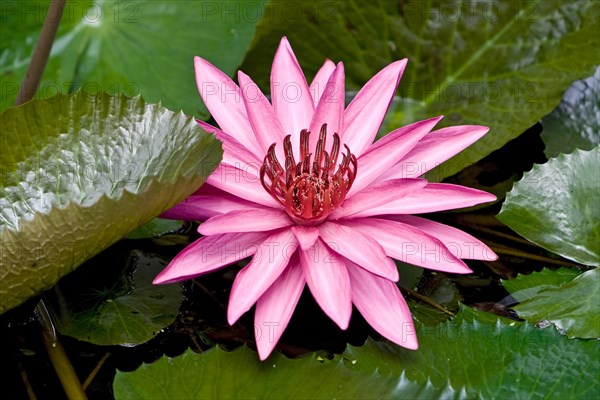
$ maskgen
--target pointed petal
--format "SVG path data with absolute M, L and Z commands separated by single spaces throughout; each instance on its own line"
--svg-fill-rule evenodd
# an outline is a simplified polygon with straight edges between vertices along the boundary
M 408 263 L 430 269 L 453 273 L 468 273 L 472 272 L 465 263 L 452 254 L 441 241 L 412 226 L 395 221 L 376 218 L 361 218 L 343 221 L 344 225 L 361 232 L 373 238 L 384 250 L 389 257 Z
M 284 131 L 276 114 L 268 100 L 257 85 L 251 79 L 251 78 L 241 71 L 238 71 L 238 80 L 249 120 L 259 145 L 260 150 L 265 154 L 271 144 L 281 142 L 284 137 Z
M 491 261 L 497 260 L 498 256 L 485 244 L 479 240 L 465 232 L 450 226 L 422 218 L 409 215 L 396 215 L 386 217 L 386 218 L 413 226 L 423 231 L 427 234 L 443 242 L 450 252 L 458 258 L 463 259 L 471 259 Z
M 233 284 L 230 296 L 227 314 L 229 324 L 232 325 L 238 320 L 240 316 L 250 309 L 253 305 L 283 272 L 288 264 L 292 255 L 296 251 L 298 244 L 291 230 L 288 229 L 269 236 L 260 246 L 250 263 L 238 273 Z
M 236 233 L 202 237 L 187 247 L 175 257 L 163 271 L 154 279 L 153 284 L 159 284 L 170 283 L 189 279 L 215 270 L 257 253 L 258 245 L 268 237 L 268 233 Z
M 261 183 L 259 178 L 252 169 L 243 170 L 231 165 L 222 162 L 207 179 L 207 183 L 215 187 L 240 198 L 274 208 L 281 208 L 281 204 L 274 199 L 270 194 L 266 192 Z
M 390 105 L 399 82 L 407 63 L 407 58 L 390 64 L 384 68 L 365 84 L 348 106 L 345 113 L 345 121 L 343 141 L 349 146 L 353 153 L 357 156 L 361 155 L 373 142 Z
M 233 137 L 219 129 L 211 125 L 199 120 L 196 121 L 200 126 L 204 130 L 215 135 L 215 137 L 223 142 L 223 148 L 224 152 L 222 161 L 228 164 L 233 165 L 241 169 L 251 169 L 259 171 L 262 165 L 262 161 L 253 153 Z
M 344 218 L 365 210 L 385 204 L 402 197 L 415 190 L 421 189 L 427 185 L 427 180 L 423 179 L 398 179 L 396 180 L 390 180 L 372 184 L 344 201 L 342 205 L 333 212 L 329 217 L 330 220 Z
M 260 360 L 265 360 L 271 353 L 287 326 L 295 308 L 301 296 L 305 283 L 303 273 L 298 254 L 295 253 L 288 266 L 282 274 L 260 298 L 257 302 L 255 314 L 255 331 L 257 348 Z
M 237 210 L 252 210 L 261 209 L 272 210 L 272 209 L 261 206 L 256 203 L 249 202 L 232 195 L 227 193 L 218 195 L 192 195 L 174 207 L 168 210 L 160 216 L 162 218 L 180 220 L 197 221 L 204 221 L 217 215 L 226 213 Z
M 362 217 L 376 215 L 409 214 L 418 214 L 469 207 L 479 204 L 489 202 L 496 200 L 495 196 L 483 191 L 453 184 L 435 183 L 430 183 L 422 189 L 414 191 L 399 199 L 372 209 L 359 212 L 353 217 Z
M 481 138 L 489 131 L 488 127 L 482 126 L 468 125 L 466 126 L 454 126 L 440 129 L 432 132 L 425 136 L 411 151 L 407 153 L 399 163 L 382 176 L 382 179 L 390 179 L 419 177 L 449 159 Z
M 319 236 L 319 231 L 316 227 L 312 226 L 293 226 L 292 230 L 295 236 L 299 243 L 301 250 L 309 250 L 315 243 Z
M 350 262 L 346 263 L 352 286 L 352 301 L 365 320 L 380 334 L 393 342 L 403 347 L 416 350 L 418 346 L 417 338 L 409 308 L 395 283 L 370 273 Z
M 313 296 L 323 311 L 342 329 L 347 329 L 350 319 L 352 310 L 351 297 L 351 288 L 348 273 L 343 259 L 325 245 L 321 240 L 317 240 L 311 250 L 300 250 L 300 257 L 305 279 Z
M 366 187 L 402 159 L 406 153 L 412 149 L 420 139 L 424 137 L 438 122 L 443 117 L 437 117 L 426 120 L 417 122 L 398 129 L 388 134 L 368 148 L 358 159 L 358 172 L 356 178 L 348 195 L 349 197 Z
M 308 129 L 314 112 L 314 105 L 306 79 L 295 55 L 287 39 L 283 37 L 274 58 L 271 74 L 271 93 L 273 108 L 283 128 L 282 132 L 284 136 L 292 134 L 292 142 L 295 146 L 299 143 L 300 131 L 304 129 Z
M 328 59 L 326 59 L 324 63 L 315 76 L 313 80 L 310 85 L 310 89 L 313 99 L 315 107 L 317 106 L 324 91 L 324 89 L 331 75 L 336 68 L 335 63 Z
M 310 151 L 315 148 L 322 125 L 327 124 L 327 149 L 328 153 L 333 141 L 333 133 L 338 133 L 343 141 L 344 111 L 345 103 L 344 68 L 343 63 L 340 62 L 330 77 L 328 81 L 310 124 Z
M 319 226 L 320 237 L 332 250 L 371 272 L 390 280 L 395 281 L 399 279 L 397 268 L 394 262 L 387 256 L 383 247 L 375 240 L 367 234 L 363 234 L 362 230 L 331 222 L 325 222 Z
M 204 235 L 212 235 L 235 232 L 249 232 L 270 231 L 293 225 L 293 221 L 289 217 L 285 211 L 276 209 L 264 209 L 239 210 L 231 211 L 227 213 L 215 216 L 211 218 L 199 226 L 198 232 Z
M 257 157 L 262 157 L 258 147 L 241 97 L 240 88 L 226 75 L 207 61 L 199 57 L 194 57 L 196 82 L 199 92 L 205 104 L 221 129 L 237 139 L 241 144 L 254 153 Z

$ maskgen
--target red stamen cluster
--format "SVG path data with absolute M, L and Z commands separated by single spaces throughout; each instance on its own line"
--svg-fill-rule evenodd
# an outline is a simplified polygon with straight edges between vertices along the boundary
M 321 128 L 312 163 L 310 158 L 313 154 L 308 152 L 310 131 L 302 130 L 300 134 L 300 162 L 296 163 L 292 150 L 291 135 L 286 136 L 284 140 L 285 170 L 280 164 L 275 153 L 275 143 L 270 146 L 261 168 L 260 175 L 263 186 L 272 196 L 283 205 L 288 213 L 296 223 L 307 225 L 313 225 L 321 222 L 342 203 L 351 187 L 356 176 L 357 168 L 357 160 L 346 145 L 347 154 L 342 154 L 342 160 L 335 171 L 340 148 L 340 139 L 337 133 L 333 133 L 333 144 L 330 155 L 325 151 L 327 128 L 326 123 Z

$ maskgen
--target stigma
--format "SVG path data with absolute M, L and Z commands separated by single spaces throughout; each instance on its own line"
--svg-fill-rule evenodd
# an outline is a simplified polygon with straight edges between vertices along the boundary
M 295 161 L 291 140 L 291 134 L 285 137 L 283 143 L 285 162 L 283 167 L 277 158 L 275 151 L 276 142 L 269 147 L 260 171 L 261 182 L 266 191 L 283 206 L 294 222 L 301 225 L 316 225 L 322 222 L 343 202 L 355 179 L 357 170 L 357 159 L 345 144 L 346 154 L 341 154 L 341 161 L 337 165 L 340 154 L 340 139 L 337 133 L 333 133 L 333 142 L 330 155 L 326 150 L 327 126 L 325 123 L 320 130 L 319 137 L 313 153 L 309 153 L 309 138 L 311 133 L 303 129 L 300 134 L 299 161 Z

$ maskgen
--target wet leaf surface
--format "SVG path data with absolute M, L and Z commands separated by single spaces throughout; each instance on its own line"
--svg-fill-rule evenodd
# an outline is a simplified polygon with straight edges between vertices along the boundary
M 103 94 L 93 96 L 80 92 L 73 95 L 63 95 L 47 100 L 36 100 L 0 113 L 1 136 L 0 225 L 0 313 L 14 307 L 54 285 L 58 280 L 83 262 L 182 200 L 199 187 L 221 160 L 220 143 L 201 129 L 193 119 L 170 111 L 159 105 L 147 104 L 139 98 L 113 97 Z
M 508 194 L 501 211 L 497 218 L 522 236 L 534 243 L 564 257 L 586 265 L 600 266 L 600 208 L 597 203 L 600 193 L 600 146 L 588 151 L 577 150 L 570 155 L 562 155 L 549 161 L 545 164 L 537 165 L 518 182 Z

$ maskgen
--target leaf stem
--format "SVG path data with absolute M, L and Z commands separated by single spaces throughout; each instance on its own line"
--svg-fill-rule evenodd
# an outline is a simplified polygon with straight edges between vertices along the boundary
M 63 347 L 58 338 L 51 322 L 47 323 L 51 318 L 47 310 L 43 301 L 39 302 L 36 308 L 36 315 L 40 323 L 42 339 L 50 360 L 56 372 L 67 397 L 70 400 L 85 400 L 87 397 L 84 391 L 72 365 Z
M 447 309 L 430 298 L 426 296 L 420 294 L 410 289 L 401 288 L 401 289 L 406 291 L 408 294 L 417 299 L 422 301 L 443 312 L 453 317 L 456 315 Z
M 104 364 L 111 354 L 108 351 L 98 362 L 94 368 L 90 373 L 84 382 L 82 386 L 83 390 L 86 390 L 89 386 Z
M 20 373 L 21 378 L 27 394 L 29 400 L 37 400 L 37 397 L 29 381 L 28 375 L 22 363 L 18 361 L 18 366 Z
M 478 231 L 482 233 L 486 233 L 491 235 L 505 239 L 535 247 L 537 247 L 537 245 L 523 238 L 513 235 L 482 226 L 472 225 L 473 224 L 464 223 L 462 226 Z
M 45 19 L 40 35 L 39 39 L 34 50 L 26 75 L 21 85 L 19 92 L 15 101 L 15 106 L 22 104 L 32 99 L 36 92 L 40 82 L 50 53 L 63 12 L 66 0 L 52 0 L 48 8 L 48 12 Z
M 521 250 L 508 248 L 491 242 L 487 242 L 490 244 L 490 248 L 496 253 L 510 256 L 519 257 L 535 261 L 543 262 L 555 265 L 564 266 L 568 266 L 577 268 L 581 268 L 581 265 L 577 264 L 577 263 L 561 259 L 556 259 L 548 257 L 532 254 Z

